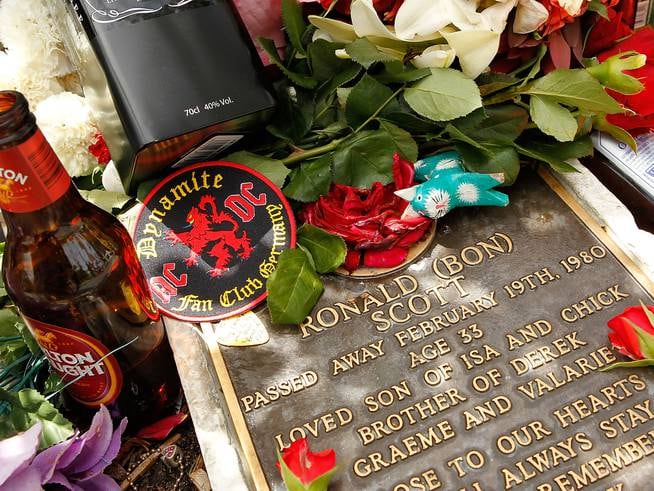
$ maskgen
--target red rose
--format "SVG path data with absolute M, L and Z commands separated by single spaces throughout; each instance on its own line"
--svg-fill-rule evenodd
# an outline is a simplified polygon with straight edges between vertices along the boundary
M 649 352 L 654 348 L 654 326 L 646 314 L 645 307 L 654 315 L 654 306 L 642 306 L 638 307 L 634 306 L 628 308 L 621 314 L 608 321 L 608 326 L 612 331 L 608 336 L 614 348 L 618 349 L 620 353 L 634 360 L 638 360 L 652 357 L 653 353 Z M 640 327 L 641 331 L 640 336 L 636 329 Z
M 634 51 L 647 55 L 647 61 L 644 67 L 629 72 L 630 75 L 638 79 L 645 85 L 645 89 L 636 94 L 626 95 L 610 90 L 611 96 L 635 113 L 635 115 L 623 114 L 607 115 L 607 120 L 612 124 L 629 131 L 633 134 L 640 134 L 651 130 L 654 126 L 654 29 L 651 25 L 634 32 L 632 36 L 619 43 L 612 48 L 598 55 L 598 60 L 603 61 L 613 55 L 624 52 Z
M 291 443 L 290 447 L 283 451 L 282 456 L 286 469 L 282 467 L 280 461 L 276 465 L 280 468 L 287 488 L 292 491 L 297 491 L 307 489 L 318 491 L 326 490 L 329 479 L 326 475 L 334 470 L 336 466 L 336 457 L 335 452 L 332 448 L 315 453 L 311 452 L 306 438 L 301 438 Z M 320 485 L 315 484 L 317 480 L 322 478 Z M 288 476 L 286 471 L 290 471 L 293 476 Z M 298 479 L 301 485 L 296 484 Z
M 584 57 L 591 57 L 602 51 L 611 47 L 617 41 L 631 34 L 632 30 L 628 21 L 629 11 L 633 11 L 634 0 L 626 0 L 620 5 L 619 10 L 616 6 L 621 0 L 605 0 L 609 19 L 597 15 L 596 23 L 590 28 L 584 51 Z
M 395 195 L 394 190 L 409 187 L 414 184 L 414 173 L 412 164 L 402 160 L 396 153 L 393 166 L 394 183 L 383 185 L 376 181 L 369 190 L 335 183 L 328 194 L 319 198 L 316 202 L 306 205 L 300 214 L 300 218 L 304 221 L 341 237 L 347 242 L 349 252 L 345 265 L 349 270 L 356 269 L 362 260 L 366 266 L 377 267 L 392 267 L 400 264 L 405 260 L 410 246 L 421 239 L 432 221 L 423 217 L 410 220 L 400 220 L 401 216 L 408 203 Z
M 379 14 L 383 14 L 384 20 L 393 20 L 399 8 L 402 4 L 404 0 L 373 0 L 373 5 L 375 9 Z M 344 15 L 350 15 L 351 0 L 338 0 L 334 8 L 338 12 Z M 335 0 L 319 0 L 323 8 L 327 10 L 333 2 Z

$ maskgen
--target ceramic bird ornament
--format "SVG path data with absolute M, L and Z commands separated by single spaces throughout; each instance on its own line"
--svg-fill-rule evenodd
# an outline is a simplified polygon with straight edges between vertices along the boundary
M 497 185 L 502 184 L 504 180 L 503 174 L 487 174 L 464 171 L 459 153 L 451 151 L 429 157 L 416 163 L 416 177 L 427 181 L 409 188 L 399 190 L 394 193 L 409 203 L 402 216 L 404 220 L 420 215 L 435 219 L 440 218 L 456 207 L 473 206 L 508 206 L 509 200 L 507 195 L 493 189 Z

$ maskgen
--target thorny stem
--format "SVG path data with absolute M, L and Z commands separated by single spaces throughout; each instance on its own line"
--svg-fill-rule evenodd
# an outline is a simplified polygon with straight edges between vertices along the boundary
M 333 150 L 337 147 L 339 143 L 346 138 L 341 138 L 333 140 L 329 143 L 315 148 L 299 152 L 294 153 L 283 159 L 280 161 L 286 166 L 291 166 L 297 163 L 307 159 L 320 156 Z
M 299 162 L 315 157 L 323 155 L 336 149 L 341 142 L 355 135 L 365 127 L 369 123 L 375 119 L 380 113 L 406 86 L 402 86 L 395 91 L 391 96 L 384 101 L 371 116 L 354 130 L 353 133 L 343 138 L 335 139 L 324 145 L 304 151 L 295 152 L 280 161 L 286 166 L 291 166 Z

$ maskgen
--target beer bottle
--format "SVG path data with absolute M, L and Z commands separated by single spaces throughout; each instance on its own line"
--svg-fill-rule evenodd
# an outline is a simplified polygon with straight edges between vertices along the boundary
M 114 216 L 85 201 L 79 194 L 62 164 L 38 128 L 24 96 L 17 92 L 0 90 L 0 206 L 7 228 L 7 239 L 3 261 L 3 274 L 6 289 L 55 372 L 67 383 L 67 398 L 93 410 L 104 404 L 130 419 L 130 426 L 136 427 L 166 415 L 179 401 L 180 383 L 161 318 L 151 299 L 149 289 L 129 234 Z

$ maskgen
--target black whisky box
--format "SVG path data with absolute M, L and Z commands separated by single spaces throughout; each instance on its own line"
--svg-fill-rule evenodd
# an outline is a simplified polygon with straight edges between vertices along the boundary
M 59 12 L 59 19 L 64 25 L 66 45 L 80 72 L 84 93 L 94 111 L 126 190 L 132 194 L 139 183 L 163 173 L 170 168 L 212 159 L 222 150 L 265 121 L 274 108 L 274 100 L 261 74 L 261 62 L 237 13 L 227 0 L 63 0 L 66 12 Z

